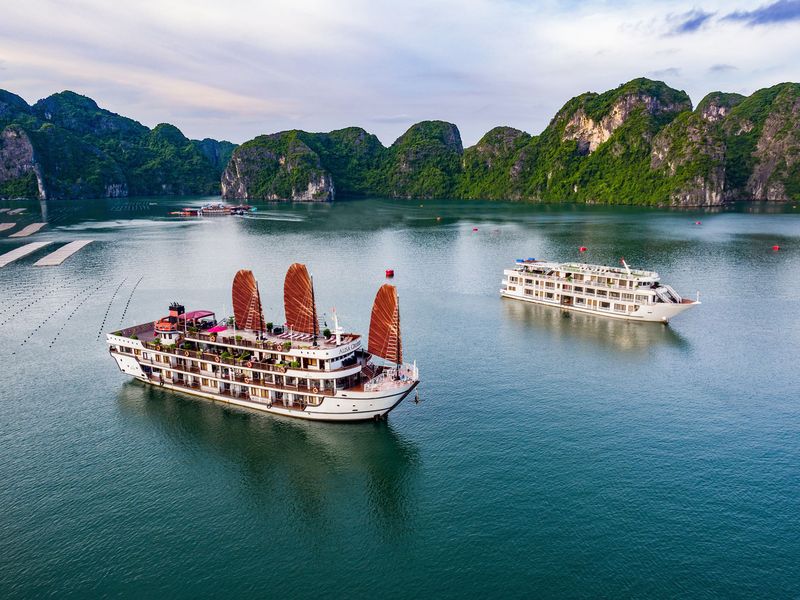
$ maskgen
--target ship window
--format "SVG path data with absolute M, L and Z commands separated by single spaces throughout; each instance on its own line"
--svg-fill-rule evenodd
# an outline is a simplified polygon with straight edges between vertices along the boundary
M 602 290 L 598 289 L 596 293 L 597 293 L 598 296 L 606 296 L 607 294 L 608 293 L 604 290 Z
M 637 302 L 643 303 L 647 303 L 647 296 L 637 294 L 635 297 Z
M 624 312 L 625 310 L 625 305 L 615 303 L 614 306 L 614 310 Z
M 620 294 L 617 292 L 615 292 L 611 291 L 613 292 L 609 292 L 609 297 L 613 299 L 618 299 L 620 298 Z
M 584 290 L 584 288 L 580 286 L 575 286 L 574 291 L 577 293 L 582 293 Z
M 545 297 L 549 299 L 551 299 L 555 296 L 553 295 L 555 294 L 549 292 L 545 293 Z
M 533 295 L 533 290 L 529 289 L 525 289 L 525 294 L 528 295 Z
M 634 295 L 629 293 L 623 293 L 622 295 L 622 299 L 626 300 L 631 301 L 634 299 Z
M 604 309 L 606 309 L 610 308 L 610 303 L 608 302 L 600 302 L 600 307 Z
M 595 289 L 591 288 L 586 288 L 586 293 L 594 295 L 596 291 Z
M 531 279 L 525 279 L 525 284 L 527 285 L 531 285 L 533 284 L 533 280 Z
M 511 291 L 516 291 L 516 287 L 514 286 L 508 286 L 508 290 Z

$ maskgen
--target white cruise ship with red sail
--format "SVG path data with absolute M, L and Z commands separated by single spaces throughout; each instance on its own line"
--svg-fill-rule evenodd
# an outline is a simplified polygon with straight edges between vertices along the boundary
M 206 310 L 186 311 L 182 304 L 172 302 L 166 317 L 107 334 L 108 349 L 122 372 L 146 383 L 212 400 L 286 416 L 325 421 L 357 421 L 382 419 L 416 388 L 420 380 L 416 364 L 403 363 L 398 294 L 395 287 L 385 283 L 377 292 L 372 311 L 368 343 L 364 350 L 361 335 L 344 332 L 334 314 L 334 330 L 321 330 L 314 295 L 313 282 L 304 264 L 294 263 L 289 269 L 284 280 L 284 305 L 286 322 L 283 327 L 272 328 L 264 319 L 258 285 L 251 271 L 242 270 L 235 274 L 232 290 L 233 319 L 217 321 L 214 312 Z

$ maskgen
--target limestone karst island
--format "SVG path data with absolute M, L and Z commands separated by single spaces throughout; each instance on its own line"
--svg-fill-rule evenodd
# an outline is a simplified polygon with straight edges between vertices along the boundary
M 712 91 L 695 105 L 686 93 L 659 81 L 639 78 L 602 93 L 588 92 L 568 100 L 539 135 L 500 125 L 488 131 L 477 143 L 464 149 L 457 125 L 442 121 L 423 121 L 413 125 L 388 147 L 362 127 L 352 127 L 321 133 L 291 130 L 260 135 L 239 145 L 212 139 L 190 140 L 171 124 L 162 123 L 151 129 L 136 121 L 98 107 L 92 99 L 69 91 L 52 95 L 31 105 L 12 93 L 0 90 L 0 196 L 56 199 L 221 193 L 224 199 L 308 202 L 355 196 L 439 199 L 471 199 L 671 206 L 718 206 L 733 202 L 800 201 L 800 83 L 783 83 L 745 95 Z

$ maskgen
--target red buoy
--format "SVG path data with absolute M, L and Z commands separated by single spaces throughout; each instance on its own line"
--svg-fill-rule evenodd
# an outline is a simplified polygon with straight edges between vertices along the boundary
M 389 269 L 385 270 L 385 275 L 387 278 L 391 278 L 394 277 L 394 270 L 392 269 Z
M 780 250 L 780 246 L 778 245 L 773 245 L 772 248 L 773 251 L 778 251 Z
M 473 227 L 472 231 L 475 232 L 479 231 L 478 230 L 478 228 L 477 227 Z
M 585 252 L 589 249 L 587 247 L 583 246 L 582 245 L 579 249 L 580 252 Z
M 701 225 L 701 222 L 699 221 L 695 221 L 695 223 L 693 224 L 697 225 Z

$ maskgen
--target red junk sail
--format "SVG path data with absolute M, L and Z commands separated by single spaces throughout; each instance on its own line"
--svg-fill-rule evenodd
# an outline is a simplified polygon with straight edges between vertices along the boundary
M 369 334 L 368 351 L 372 354 L 394 363 L 398 364 L 402 363 L 402 349 L 400 329 L 399 302 L 396 287 L 385 283 L 377 292 L 372 311 Z
M 264 321 L 260 297 L 256 280 L 250 270 L 240 270 L 235 275 L 232 288 L 232 302 L 236 326 L 236 328 L 259 331 L 265 331 Z
M 292 331 L 318 335 L 318 325 L 314 300 L 314 293 L 311 279 L 305 265 L 298 263 L 294 263 L 289 268 L 286 275 L 284 285 L 284 303 L 286 322 Z

